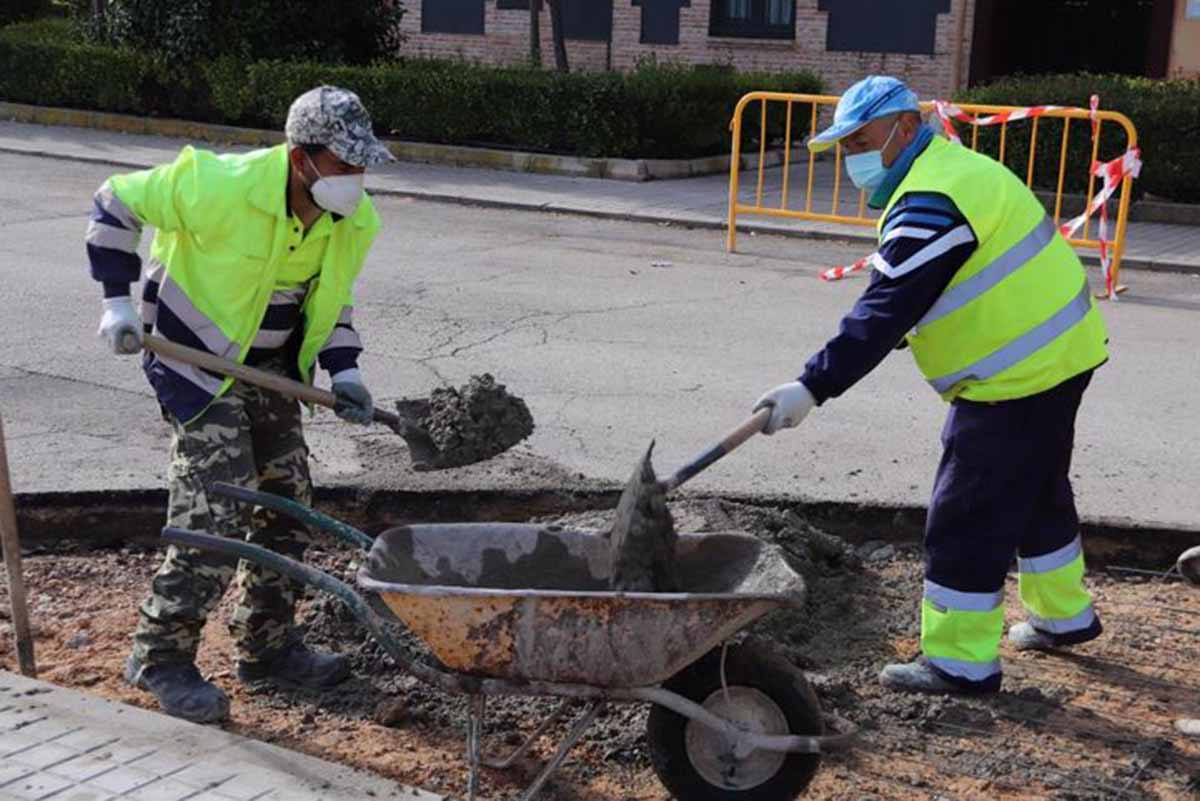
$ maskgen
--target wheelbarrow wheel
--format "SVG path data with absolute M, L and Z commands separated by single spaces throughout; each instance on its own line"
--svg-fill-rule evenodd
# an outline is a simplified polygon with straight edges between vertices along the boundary
M 647 738 L 652 765 L 660 780 L 675 797 L 684 801 L 791 801 L 805 791 L 819 768 L 820 754 L 755 751 L 743 759 L 734 758 L 723 736 L 703 725 L 656 704 L 650 711 L 647 724 Z M 706 707 L 709 711 L 767 734 L 821 735 L 825 732 L 818 699 L 801 671 L 764 643 L 731 645 L 726 652 L 724 669 L 726 686 L 722 688 L 720 647 L 665 682 L 664 687 Z

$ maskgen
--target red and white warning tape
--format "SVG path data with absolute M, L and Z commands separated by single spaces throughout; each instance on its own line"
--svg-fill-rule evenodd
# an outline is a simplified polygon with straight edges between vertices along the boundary
M 1112 273 L 1111 248 L 1108 232 L 1107 202 L 1126 178 L 1138 178 L 1142 165 L 1140 149 L 1132 148 L 1121 156 L 1108 162 L 1093 162 L 1090 169 L 1092 175 L 1101 178 L 1103 186 L 1082 214 L 1060 225 L 1060 233 L 1067 238 L 1072 237 L 1094 213 L 1101 212 L 1097 236 L 1107 297 L 1116 300 L 1115 277 Z M 948 138 L 957 143 L 963 143 L 952 122 L 956 120 L 980 127 L 1000 124 L 1023 119 L 1034 118 L 1065 107 L 1049 105 L 1015 109 L 984 117 L 970 115 L 957 106 L 945 101 L 934 101 L 934 108 Z M 871 260 L 868 255 L 850 265 L 830 268 L 819 274 L 823 281 L 837 281 L 852 273 L 865 269 Z M 1099 96 L 1094 94 L 1090 99 L 1090 113 L 1093 141 L 1099 132 Z
M 1049 105 L 1014 109 L 985 117 L 973 116 L 965 112 L 956 105 L 944 101 L 934 100 L 935 111 L 942 122 L 943 128 L 948 138 L 958 144 L 963 143 L 951 120 L 957 120 L 979 127 L 984 127 L 1023 119 L 1040 117 L 1050 111 L 1061 109 L 1065 107 Z

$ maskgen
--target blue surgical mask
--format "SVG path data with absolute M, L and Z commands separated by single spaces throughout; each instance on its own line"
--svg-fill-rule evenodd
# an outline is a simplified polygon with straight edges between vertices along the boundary
M 853 184 L 861 189 L 874 190 L 882 184 L 888 169 L 882 162 L 882 151 L 886 149 L 897 129 L 898 119 L 893 125 L 888 137 L 881 149 L 852 155 L 847 155 L 845 159 L 846 170 Z

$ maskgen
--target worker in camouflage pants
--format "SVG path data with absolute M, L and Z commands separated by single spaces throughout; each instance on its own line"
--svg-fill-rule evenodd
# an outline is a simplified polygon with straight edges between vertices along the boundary
M 307 449 L 302 433 L 299 403 L 278 394 L 238 382 L 186 428 L 174 421 L 170 466 L 168 526 L 234 537 L 249 535 L 248 540 L 290 557 L 300 557 L 310 539 L 305 528 L 274 512 L 259 508 L 251 514 L 249 506 L 211 494 L 206 487 L 217 481 L 274 493 L 310 506 L 312 494 Z M 152 593 L 140 607 L 140 623 L 134 637 L 134 657 L 143 664 L 161 663 L 185 654 L 190 662 L 195 656 L 203 623 L 222 596 L 235 572 L 230 560 L 211 553 L 172 546 L 152 585 Z M 249 665 L 258 665 L 259 655 L 283 651 L 292 628 L 297 585 L 278 574 L 243 561 L 237 567 L 238 602 L 230 624 L 243 674 Z M 258 366 L 286 375 L 281 359 Z
M 364 188 L 365 169 L 392 159 L 374 135 L 368 115 L 355 93 L 323 85 L 300 95 L 288 110 L 285 144 L 241 154 L 218 154 L 185 146 L 173 163 L 109 178 L 95 194 L 86 240 L 92 276 L 105 287 L 100 333 L 115 354 L 141 354 L 143 336 L 150 335 L 310 384 L 318 366 L 328 374 L 339 418 L 364 425 L 373 419 L 373 402 L 357 363 L 363 345 L 352 322 L 353 288 L 381 222 Z M 171 431 L 168 526 L 248 540 L 290 557 L 300 557 L 307 543 L 305 530 L 274 514 L 214 495 L 214 482 L 267 491 L 311 505 L 312 491 L 299 402 L 149 351 L 141 364 Z M 199 673 L 195 663 L 202 628 L 236 573 L 232 560 L 172 545 L 141 607 L 124 678 L 155 696 L 164 712 L 198 722 L 217 721 L 229 714 L 228 696 Z M 244 563 L 236 567 L 238 594 L 230 625 L 235 642 L 238 679 L 320 690 L 337 684 L 350 673 L 346 657 L 307 649 L 292 622 L 298 587 L 275 572 Z M 146 224 L 156 229 L 144 275 L 137 243 Z M 131 284 L 143 278 L 140 315 L 132 303 Z

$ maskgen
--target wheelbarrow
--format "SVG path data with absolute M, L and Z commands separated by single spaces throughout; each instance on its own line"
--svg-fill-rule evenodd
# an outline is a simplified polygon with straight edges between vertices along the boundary
M 374 539 L 358 529 L 287 499 L 226 484 L 214 484 L 215 494 L 278 511 L 367 552 L 357 576 L 358 589 L 307 565 L 246 542 L 173 528 L 162 531 L 166 541 L 247 560 L 339 597 L 403 671 L 440 690 L 469 697 L 467 737 L 470 800 L 478 791 L 480 767 L 504 768 L 512 765 L 576 703 L 585 705 L 553 755 L 521 797 L 527 801 L 538 792 L 608 703 L 650 703 L 646 734 L 653 769 L 675 797 L 689 801 L 790 801 L 807 789 L 825 752 L 847 746 L 854 735 L 843 722 L 827 735 L 819 702 L 801 671 L 763 644 L 726 644 L 730 637 L 775 608 L 803 605 L 805 585 L 776 548 L 744 533 L 681 534 L 676 553 L 684 593 L 610 592 L 610 547 L 605 532 L 550 525 L 512 524 L 421 524 L 388 529 Z M 487 700 L 490 695 L 561 698 L 558 708 L 506 757 L 494 759 L 481 754 Z M 423 642 L 438 664 L 411 659 L 383 623 L 398 620 Z

